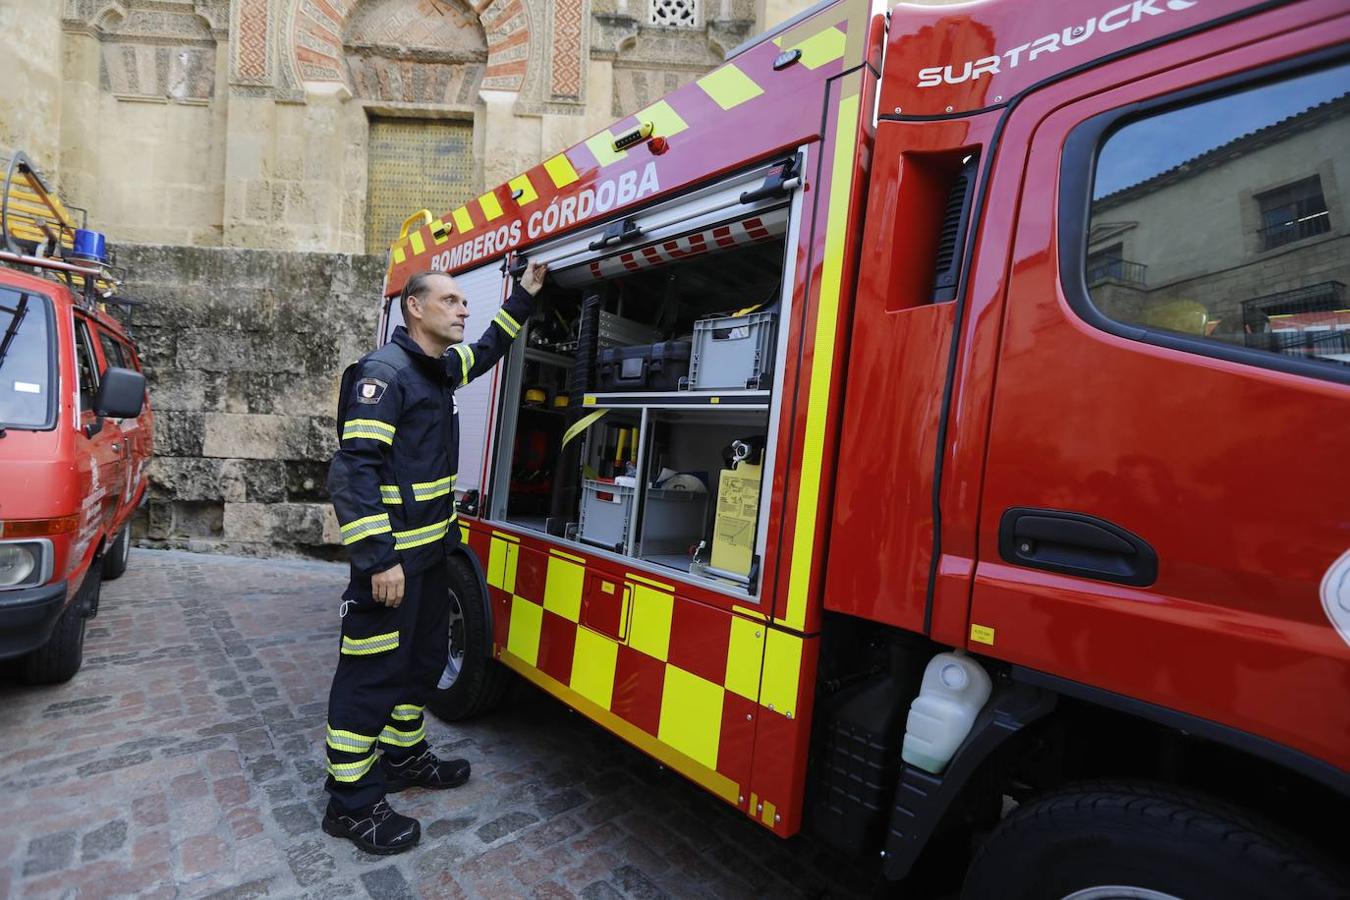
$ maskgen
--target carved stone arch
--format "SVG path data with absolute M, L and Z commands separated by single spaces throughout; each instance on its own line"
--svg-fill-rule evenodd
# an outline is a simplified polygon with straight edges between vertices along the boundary
M 109 2 L 96 11 L 89 21 L 96 30 L 103 31 L 113 31 L 120 27 L 127 17 L 127 9 L 123 4 L 116 2 Z
M 359 94 L 359 86 L 349 74 L 349 37 L 354 26 L 360 29 L 364 21 L 378 19 L 368 10 L 393 6 L 396 14 L 384 22 L 393 33 L 402 25 L 417 31 L 420 23 L 411 20 L 420 16 L 444 27 L 438 19 L 473 22 L 483 38 L 481 49 L 462 46 L 451 49 L 451 56 L 477 55 L 481 68 L 481 86 L 492 89 L 518 91 L 526 73 L 531 32 L 527 0 L 480 0 L 472 4 L 466 0 L 296 0 L 291 19 L 289 57 L 298 78 L 306 84 L 341 83 Z M 435 57 L 435 48 L 413 48 L 412 56 Z M 377 48 L 382 42 L 357 42 L 356 50 Z M 396 43 L 385 42 L 384 57 Z

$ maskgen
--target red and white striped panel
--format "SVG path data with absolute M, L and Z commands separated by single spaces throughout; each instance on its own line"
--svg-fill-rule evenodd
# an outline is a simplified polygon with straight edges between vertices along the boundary
M 779 208 L 739 221 L 717 226 L 698 232 L 615 254 L 587 264 L 562 271 L 553 276 L 558 283 L 569 286 L 605 279 L 653 268 L 688 258 L 782 238 L 787 232 L 788 214 L 787 208 Z

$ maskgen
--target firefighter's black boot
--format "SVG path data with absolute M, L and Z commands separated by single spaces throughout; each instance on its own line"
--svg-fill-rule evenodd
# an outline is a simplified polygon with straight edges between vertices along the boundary
M 323 830 L 329 835 L 348 839 L 367 852 L 380 855 L 390 855 L 408 851 L 420 841 L 420 825 L 417 820 L 394 812 L 385 800 L 381 799 L 370 807 L 356 812 L 343 812 L 330 802 L 322 823 Z
M 463 759 L 441 760 L 428 748 L 400 760 L 391 759 L 386 750 L 379 763 L 383 768 L 386 793 L 395 793 L 411 787 L 420 787 L 432 789 L 444 789 L 460 786 L 468 780 L 470 773 L 470 763 Z

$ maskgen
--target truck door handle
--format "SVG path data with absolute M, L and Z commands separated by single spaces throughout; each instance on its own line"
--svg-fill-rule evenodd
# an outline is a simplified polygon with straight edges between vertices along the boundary
M 1004 561 L 1020 566 L 1122 584 L 1146 586 L 1156 581 L 1158 564 L 1156 552 L 1147 542 L 1123 528 L 1105 520 L 1081 513 L 1030 508 L 1010 508 L 1002 515 L 999 532 L 999 551 Z

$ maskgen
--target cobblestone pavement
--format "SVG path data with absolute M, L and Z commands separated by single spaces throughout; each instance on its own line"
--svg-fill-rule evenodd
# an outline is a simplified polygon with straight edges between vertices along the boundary
M 137 549 L 124 578 L 104 585 L 100 612 L 87 631 L 84 668 L 71 683 L 53 688 L 24 688 L 6 671 L 0 677 L 0 897 L 370 897 L 601 898 L 634 897 L 850 897 L 865 887 L 841 860 L 803 837 L 783 842 L 533 688 L 522 687 L 505 710 L 471 723 L 449 725 L 427 717 L 434 748 L 470 758 L 475 773 L 467 786 L 450 792 L 409 791 L 394 798 L 395 808 L 422 819 L 424 836 L 418 849 L 398 857 L 374 857 L 322 833 L 322 742 L 328 684 L 336 659 L 337 603 L 346 567 L 321 563 L 249 560 Z

